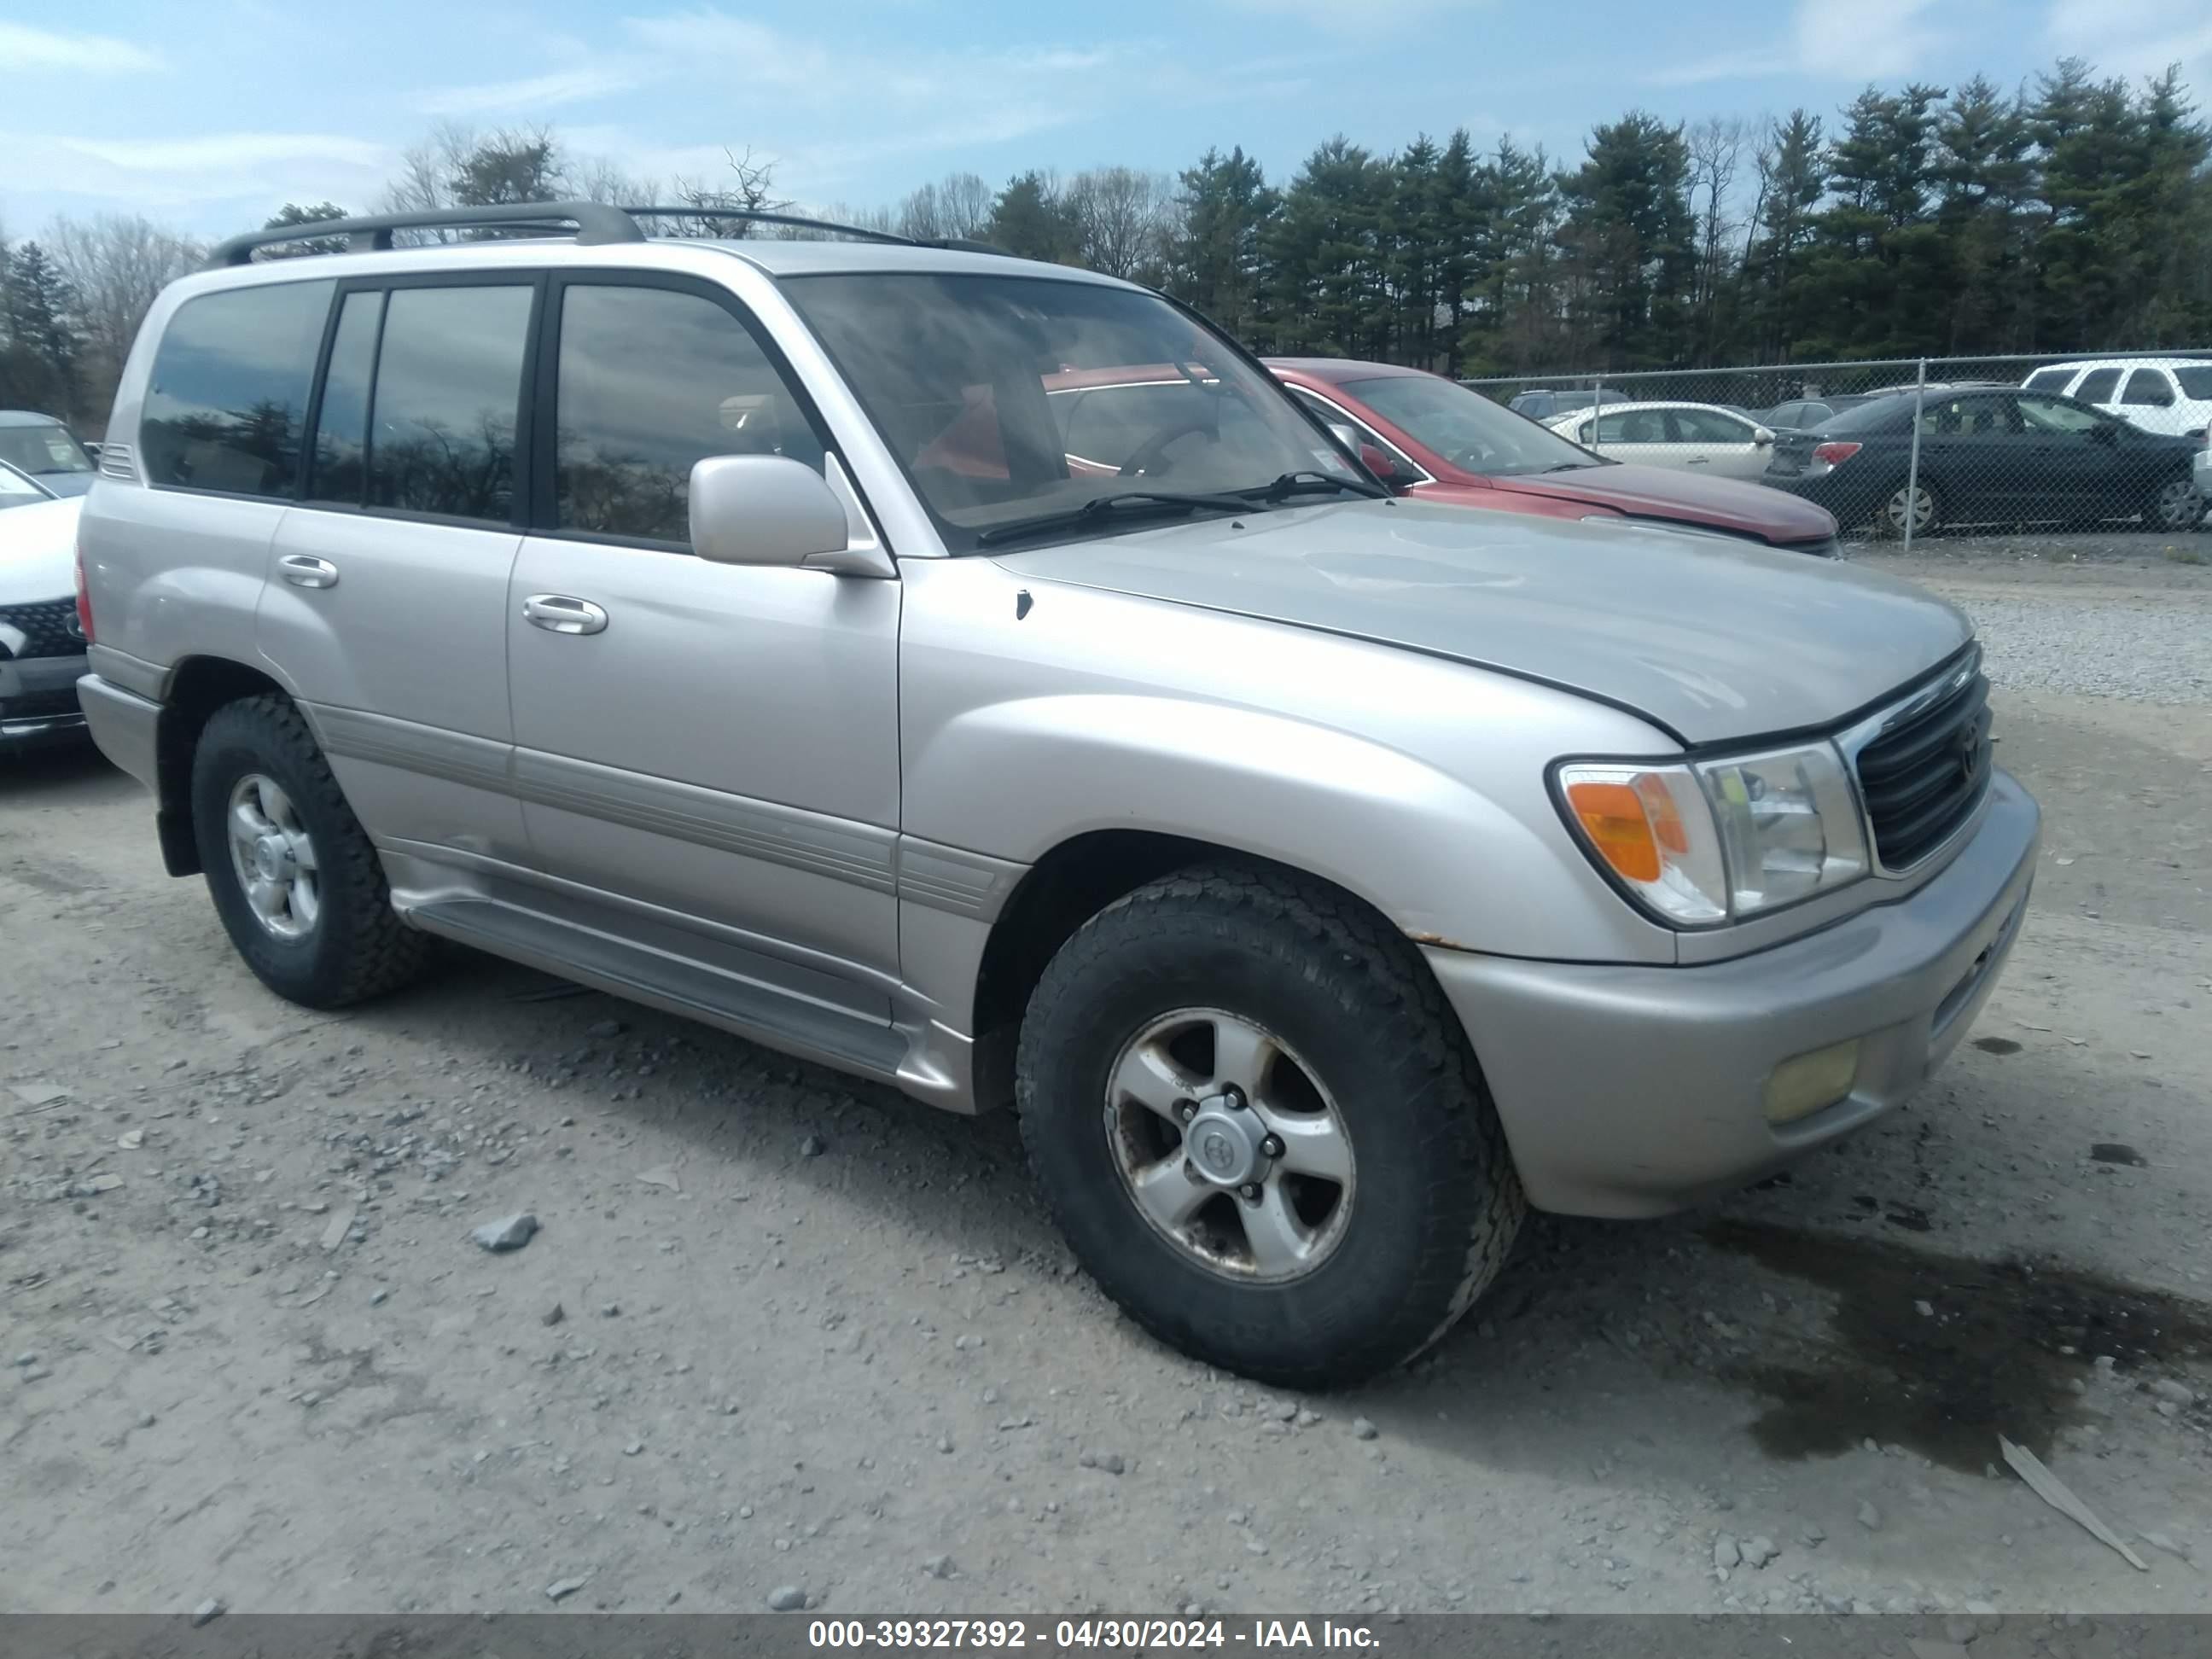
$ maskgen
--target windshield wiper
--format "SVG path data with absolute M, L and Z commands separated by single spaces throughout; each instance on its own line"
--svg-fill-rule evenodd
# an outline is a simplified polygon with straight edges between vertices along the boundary
M 1162 514 L 1204 509 L 1228 512 L 1244 512 L 1251 503 L 1242 495 L 1155 491 L 1122 491 L 1095 498 L 1074 508 L 1014 521 L 979 532 L 975 540 L 981 546 L 1065 528 L 1081 528 L 1125 514 Z
M 1236 492 L 1246 501 L 1279 501 L 1293 495 L 1347 492 L 1370 498 L 1389 499 L 1390 491 L 1359 480 L 1312 470 L 1298 470 L 1282 474 L 1267 484 Z

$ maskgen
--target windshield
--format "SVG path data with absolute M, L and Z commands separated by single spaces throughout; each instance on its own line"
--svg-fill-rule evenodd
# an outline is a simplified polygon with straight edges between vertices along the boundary
M 51 492 L 37 483 L 18 469 L 0 462 L 0 509 L 54 498 Z
M 1399 375 L 1342 381 L 1344 391 L 1455 466 L 1491 477 L 1520 476 L 1607 464 L 1568 440 L 1456 383 L 1431 375 Z
M 1844 410 L 1822 423 L 1820 429 L 1825 432 L 1872 431 L 1909 426 L 1913 398 L 1907 396 L 1872 399 Z M 1923 400 L 1931 405 L 1936 400 L 1932 395 Z
M 94 463 L 72 434 L 58 422 L 36 425 L 0 427 L 0 459 L 30 475 L 88 472 L 94 470 Z
M 1023 276 L 872 272 L 792 277 L 783 284 L 898 459 L 952 551 L 974 550 L 990 532 L 1135 490 L 1216 495 L 1265 487 L 1287 474 L 1323 472 L 1358 489 L 1364 483 L 1270 377 L 1249 367 L 1202 326 L 1153 295 L 1097 284 Z M 1101 512 L 1049 531 L 1058 539 L 1112 533 L 1129 526 Z

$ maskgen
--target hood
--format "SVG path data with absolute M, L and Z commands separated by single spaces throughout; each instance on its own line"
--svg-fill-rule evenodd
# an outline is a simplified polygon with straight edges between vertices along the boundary
M 46 601 L 76 595 L 76 533 L 82 502 L 78 498 L 32 503 L 0 511 L 0 605 Z
M 1801 543 L 1833 538 L 1838 525 L 1826 510 L 1782 491 L 1757 484 L 1632 464 L 1617 464 L 1556 474 L 1492 478 L 1494 487 L 1504 490 L 1588 502 L 1634 516 L 1693 521 L 1778 543 Z
M 1614 522 L 1559 523 L 1528 515 L 1480 514 L 1447 506 L 1363 501 L 1251 515 L 1239 532 L 1218 518 L 994 557 L 1024 578 L 1087 586 L 1289 623 L 1421 651 L 1550 684 L 1632 709 L 1689 744 L 1724 742 L 1837 723 L 1931 670 L 1972 639 L 1972 626 L 1958 610 L 1911 586 L 1828 561 Z

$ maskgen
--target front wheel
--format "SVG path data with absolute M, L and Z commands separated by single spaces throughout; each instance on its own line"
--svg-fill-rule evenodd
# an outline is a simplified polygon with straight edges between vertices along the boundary
M 2159 486 L 2145 508 L 2146 521 L 2168 532 L 2192 530 L 2205 516 L 2207 503 L 2191 477 L 2171 478 Z
M 1497 1116 L 1458 1022 L 1407 942 L 1348 899 L 1287 876 L 1218 867 L 1170 875 L 1117 902 L 1077 932 L 1047 967 L 1022 1027 L 1016 1079 L 1024 1137 L 1044 1197 L 1080 1261 L 1105 1291 L 1145 1328 L 1193 1357 L 1277 1385 L 1315 1388 L 1356 1382 L 1410 1359 L 1442 1336 L 1500 1270 L 1526 1207 Z

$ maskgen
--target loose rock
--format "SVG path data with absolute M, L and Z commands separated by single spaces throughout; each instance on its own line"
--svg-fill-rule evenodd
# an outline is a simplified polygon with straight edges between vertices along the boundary
M 545 1594 L 549 1600 L 557 1602 L 584 1588 L 588 1581 L 587 1577 L 575 1577 L 556 1581 L 546 1587 Z
M 2171 1379 L 2161 1378 L 2153 1381 L 2149 1385 L 2149 1391 L 2160 1399 L 2184 1407 L 2192 1406 L 2197 1401 L 2194 1391 L 2183 1383 Z
M 1859 1505 L 1856 1513 L 1856 1518 L 1861 1525 L 1869 1530 L 1879 1530 L 1883 1523 L 1880 1510 L 1871 1501 L 1865 1501 Z
M 767 1605 L 771 1610 L 783 1612 L 803 1610 L 807 1605 L 807 1597 L 804 1589 L 793 1585 L 783 1585 L 772 1589 L 767 1598 Z
M 923 1570 L 932 1577 L 940 1579 L 948 1578 L 953 1575 L 954 1568 L 951 1558 L 945 1554 L 937 1554 L 926 1559 L 922 1565 Z
M 1763 1535 L 1752 1537 L 1742 1545 L 1742 1551 L 1745 1560 L 1753 1568 L 1763 1568 L 1778 1555 L 1779 1548 L 1771 1539 Z
M 1376 1439 L 1379 1431 L 1376 1425 L 1363 1416 L 1356 1416 L 1352 1421 L 1352 1431 L 1355 1438 L 1364 1441 Z
M 221 1615 L 227 1610 L 224 1604 L 218 1599 L 210 1598 L 198 1606 L 191 1613 L 191 1623 L 195 1627 L 205 1626 Z
M 810 1158 L 821 1156 L 826 1150 L 826 1143 L 821 1136 L 810 1133 L 803 1139 L 799 1147 L 800 1157 Z
M 1741 1551 L 1737 1541 L 1732 1535 L 1723 1534 L 1715 1540 L 1712 1553 L 1714 1566 L 1723 1570 L 1732 1569 L 1739 1565 L 1742 1559 Z
M 480 1224 L 471 1232 L 471 1238 L 487 1252 L 503 1253 L 521 1249 L 527 1244 L 539 1230 L 539 1223 L 534 1214 L 524 1212 Z

